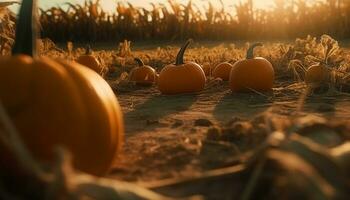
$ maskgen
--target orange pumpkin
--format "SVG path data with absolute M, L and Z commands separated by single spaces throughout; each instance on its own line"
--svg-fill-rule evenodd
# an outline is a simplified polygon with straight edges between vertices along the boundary
M 135 60 L 138 64 L 139 66 L 135 68 L 130 72 L 130 76 L 129 80 L 136 83 L 136 84 L 141 85 L 148 86 L 153 85 L 156 81 L 156 72 L 152 67 L 145 65 L 143 61 L 141 59 L 137 58 L 135 58 Z
M 316 64 L 308 68 L 305 75 L 305 82 L 308 84 L 313 84 L 317 85 L 328 82 L 330 78 L 330 70 L 326 67 L 320 64 Z
M 88 45 L 86 49 L 85 55 L 81 55 L 76 61 L 77 62 L 80 64 L 85 66 L 91 69 L 100 74 L 102 74 L 104 69 L 98 60 L 95 56 L 93 56 L 91 47 Z
M 230 87 L 233 92 L 248 91 L 252 90 L 261 91 L 267 91 L 272 89 L 274 81 L 274 70 L 272 64 L 267 60 L 261 57 L 254 57 L 254 48 L 258 46 L 262 46 L 262 44 L 258 43 L 253 45 L 248 49 L 246 59 L 236 62 L 233 67 L 230 74 Z
M 214 78 L 219 78 L 225 81 L 227 81 L 229 80 L 231 71 L 233 67 L 233 65 L 228 62 L 223 62 L 225 63 L 221 63 L 217 65 L 214 69 L 212 74 Z
M 200 65 L 196 63 L 192 62 L 184 63 L 184 54 L 187 48 L 191 42 L 189 39 L 185 44 L 180 50 L 177 56 L 175 64 L 168 65 L 163 68 L 160 73 L 158 81 L 158 87 L 162 94 L 173 95 L 175 94 L 192 93 L 198 92 L 204 89 L 206 81 L 206 77 L 204 72 Z
M 72 154 L 75 167 L 83 171 L 97 175 L 103 175 L 110 169 L 117 152 L 121 145 L 124 131 L 122 113 L 114 93 L 105 80 L 95 72 L 77 63 L 59 60 L 53 60 L 49 58 L 36 56 L 35 33 L 36 28 L 29 19 L 37 20 L 32 12 L 36 7 L 35 0 L 27 0 L 22 3 L 17 29 L 15 45 L 13 51 L 13 56 L 0 58 L 0 99 L 26 146 L 36 159 L 46 162 L 52 162 L 54 158 L 54 148 L 61 146 L 67 148 Z M 0 153 L 0 162 L 5 162 L 3 158 Z

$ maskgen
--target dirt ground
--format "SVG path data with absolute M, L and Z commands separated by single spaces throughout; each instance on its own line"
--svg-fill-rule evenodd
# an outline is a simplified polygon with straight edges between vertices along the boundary
M 205 171 L 232 165 L 236 156 L 253 148 L 265 140 L 268 134 L 263 126 L 262 117 L 267 112 L 283 117 L 291 117 L 296 113 L 300 104 L 300 97 L 305 89 L 304 84 L 298 84 L 282 82 L 277 83 L 273 92 L 262 94 L 253 93 L 233 94 L 230 90 L 227 83 L 212 79 L 205 90 L 199 94 L 189 95 L 167 96 L 161 95 L 156 86 L 149 88 L 135 86 L 117 90 L 118 99 L 124 113 L 125 125 L 125 141 L 122 154 L 116 159 L 115 166 L 109 176 L 117 179 L 141 183 L 166 179 L 184 177 L 190 177 L 201 174 Z M 320 95 L 314 94 L 307 97 L 302 110 L 302 114 L 307 115 L 311 114 L 334 121 L 350 121 L 350 96 L 344 95 Z M 232 132 L 231 142 L 215 141 L 215 133 L 222 130 Z

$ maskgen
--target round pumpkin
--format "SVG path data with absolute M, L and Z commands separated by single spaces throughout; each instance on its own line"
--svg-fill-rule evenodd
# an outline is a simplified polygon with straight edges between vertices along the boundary
M 86 47 L 86 51 L 85 54 L 78 57 L 76 61 L 77 62 L 80 64 L 85 66 L 91 69 L 100 74 L 102 74 L 104 69 L 96 57 L 92 54 L 92 50 L 90 46 L 89 45 Z
M 151 67 L 144 64 L 144 62 L 140 59 L 139 58 L 135 58 L 135 60 L 138 64 L 139 66 L 133 69 L 132 70 L 130 73 L 129 79 L 131 82 L 135 82 L 136 84 L 145 86 L 149 86 L 153 85 L 156 81 L 156 71 Z
M 191 42 L 189 39 L 185 44 L 180 50 L 177 56 L 175 64 L 168 65 L 164 67 L 161 71 L 159 75 L 158 83 L 158 87 L 162 94 L 171 95 L 177 94 L 192 93 L 200 92 L 204 89 L 206 81 L 206 77 L 204 72 L 200 65 L 196 63 L 192 62 L 184 63 L 184 54 L 187 48 Z
M 326 67 L 322 65 L 318 64 L 311 66 L 307 69 L 305 76 L 305 82 L 308 84 L 315 84 L 317 85 L 328 82 L 330 78 L 330 70 Z
M 15 44 L 13 51 L 13 56 L 0 58 L 0 98 L 11 120 L 17 129 L 25 145 L 36 159 L 50 163 L 54 160 L 54 149 L 61 146 L 68 149 L 72 153 L 74 166 L 85 172 L 97 175 L 103 175 L 109 170 L 118 151 L 121 147 L 124 129 L 122 113 L 116 97 L 112 90 L 105 80 L 94 71 L 77 63 L 36 56 L 35 37 L 36 26 L 28 19 L 37 20 L 32 12 L 36 2 L 32 0 L 27 0 L 22 3 L 17 29 Z
M 267 91 L 272 90 L 275 75 L 274 70 L 272 65 L 269 61 L 264 58 L 260 57 L 254 57 L 254 48 L 258 46 L 262 46 L 262 44 L 258 43 L 253 45 L 248 49 L 246 59 L 238 61 L 234 64 L 230 74 L 230 87 L 233 92 L 241 92 L 254 90 L 259 91 Z
M 214 69 L 212 74 L 214 78 L 219 78 L 225 81 L 229 81 L 231 71 L 233 67 L 233 65 L 228 62 L 225 62 L 218 64 Z

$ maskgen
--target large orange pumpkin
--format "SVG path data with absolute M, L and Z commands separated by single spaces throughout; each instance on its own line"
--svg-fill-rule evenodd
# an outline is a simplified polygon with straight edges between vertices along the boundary
M 141 85 L 148 86 L 153 85 L 156 81 L 156 72 L 152 67 L 145 65 L 143 61 L 141 59 L 137 58 L 135 58 L 135 60 L 138 64 L 139 66 L 131 70 L 129 80 L 136 83 L 136 84 Z
M 260 57 L 254 57 L 254 48 L 258 46 L 262 46 L 262 44 L 258 43 L 253 45 L 248 49 L 246 59 L 236 62 L 233 67 L 230 74 L 230 87 L 233 92 L 249 91 L 253 90 L 260 91 L 267 91 L 272 89 L 274 82 L 274 70 L 272 65 L 269 61 L 264 58 Z
M 177 56 L 175 64 L 168 65 L 163 68 L 160 73 L 158 81 L 158 87 L 162 94 L 173 95 L 175 94 L 192 93 L 198 92 L 204 89 L 206 81 L 206 77 L 204 72 L 200 65 L 196 63 L 192 62 L 184 63 L 184 54 L 187 48 L 191 42 L 189 39 L 185 44 L 180 50 Z
M 53 60 L 49 58 L 37 56 L 35 44 L 36 15 L 32 14 L 36 7 L 36 0 L 24 0 L 22 4 L 17 29 L 15 45 L 13 52 L 13 56 L 0 58 L 0 99 L 26 146 L 36 159 L 46 162 L 51 162 L 54 157 L 54 148 L 61 146 L 66 148 L 72 153 L 75 167 L 86 172 L 97 175 L 103 175 L 110 169 L 117 152 L 121 145 L 123 137 L 123 120 L 121 110 L 113 91 L 102 77 L 92 70 L 79 64 L 60 60 Z M 7 161 L 0 155 L 0 165 Z
M 214 69 L 212 73 L 212 76 L 215 78 L 219 78 L 225 81 L 227 81 L 229 80 L 231 71 L 233 67 L 233 65 L 228 62 L 225 62 L 218 64 Z
M 86 51 L 85 54 L 78 57 L 76 61 L 77 62 L 80 64 L 85 66 L 91 69 L 100 74 L 102 74 L 104 69 L 103 67 L 98 60 L 92 53 L 92 50 L 90 46 L 89 45 L 86 47 Z

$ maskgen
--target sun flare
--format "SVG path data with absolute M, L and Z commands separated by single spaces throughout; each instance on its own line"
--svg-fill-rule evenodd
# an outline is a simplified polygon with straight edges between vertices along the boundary
M 114 0 L 101 0 L 100 3 L 102 9 L 107 12 L 114 12 L 116 7 L 116 1 Z

